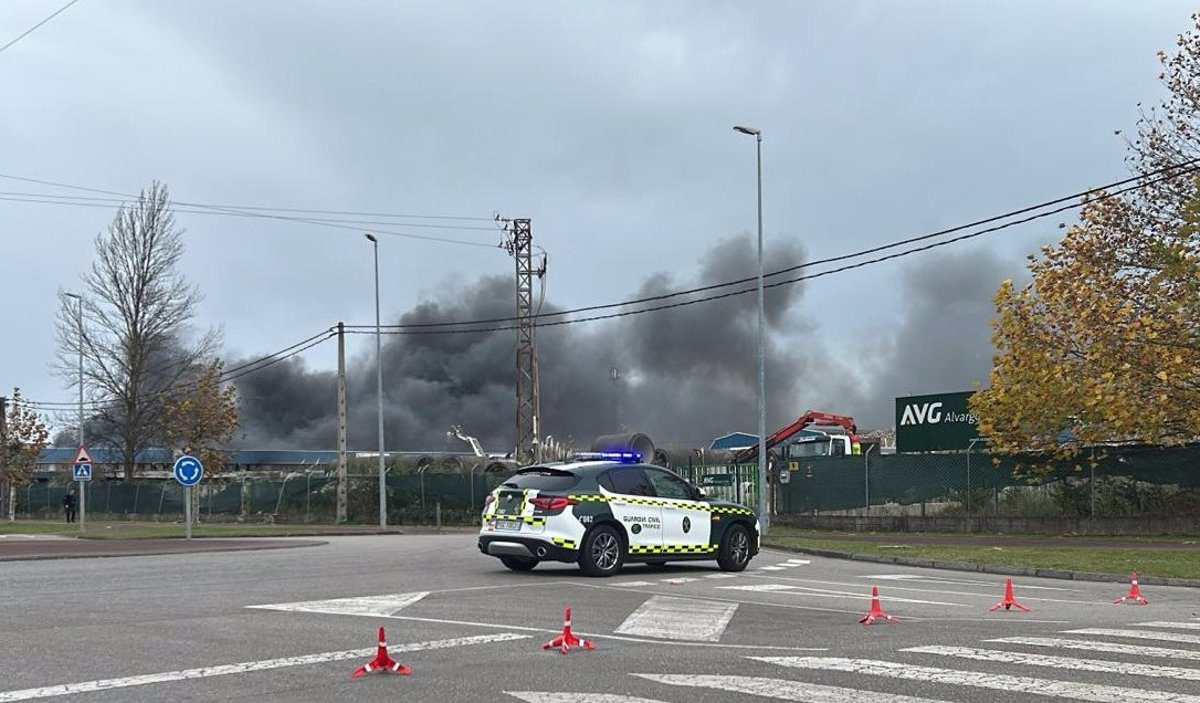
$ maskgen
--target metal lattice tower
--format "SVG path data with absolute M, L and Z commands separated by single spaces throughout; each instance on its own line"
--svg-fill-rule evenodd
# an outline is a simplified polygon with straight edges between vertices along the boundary
M 516 350 L 516 456 L 522 458 L 535 457 L 540 440 L 538 424 L 540 411 L 534 319 L 533 278 L 541 273 L 534 270 L 532 256 L 532 235 L 530 219 L 514 219 L 511 224 L 511 236 L 508 247 L 515 260 L 516 274 L 517 343 Z

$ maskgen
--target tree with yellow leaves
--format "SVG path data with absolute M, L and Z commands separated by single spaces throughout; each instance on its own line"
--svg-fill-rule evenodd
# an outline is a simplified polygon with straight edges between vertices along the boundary
M 218 361 L 212 361 L 208 365 L 194 369 L 195 378 L 178 393 L 165 400 L 163 408 L 163 425 L 165 438 L 169 446 L 199 459 L 205 468 L 206 477 L 216 477 L 224 468 L 227 447 L 238 427 L 236 400 L 236 389 L 231 385 L 222 388 L 221 380 L 222 364 Z
M 0 487 L 7 502 L 8 513 L 10 521 L 15 513 L 15 496 L 17 488 L 32 481 L 38 459 L 42 451 L 49 444 L 49 431 L 40 416 L 33 410 L 23 404 L 20 388 L 14 388 L 10 399 L 0 398 L 0 468 Z
M 1136 139 L 1130 142 L 1130 164 L 1143 173 L 1173 166 L 1166 176 L 1147 181 L 1145 187 L 1114 197 L 1093 197 L 1061 241 L 1030 258 L 1031 281 L 1020 288 L 1006 280 L 995 297 L 997 316 L 993 321 L 994 362 L 989 388 L 974 394 L 971 404 L 992 451 L 1000 453 L 1048 452 L 1065 458 L 1087 445 L 1113 441 L 1133 441 L 1173 446 L 1200 438 L 1200 181 L 1191 173 L 1200 154 L 1200 15 L 1195 15 L 1196 30 L 1180 36 L 1176 55 L 1160 54 L 1169 98 L 1141 118 Z M 1062 430 L 1070 430 L 1077 442 L 1062 442 Z

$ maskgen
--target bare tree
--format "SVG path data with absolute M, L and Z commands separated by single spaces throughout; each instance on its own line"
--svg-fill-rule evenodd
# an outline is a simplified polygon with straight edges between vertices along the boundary
M 175 226 L 166 186 L 155 181 L 131 204 L 122 206 L 106 231 L 95 238 L 96 259 L 83 279 L 82 324 L 74 302 L 65 299 L 58 313 L 58 372 L 73 385 L 79 383 L 76 356 L 81 345 L 84 358 L 83 381 L 88 398 L 89 430 L 93 441 L 115 447 L 121 452 L 125 478 L 134 478 L 136 454 L 163 439 L 163 403 L 187 382 L 190 370 L 213 355 L 219 338 L 214 330 L 192 336 L 190 324 L 201 295 L 176 269 L 184 252 L 182 231 Z

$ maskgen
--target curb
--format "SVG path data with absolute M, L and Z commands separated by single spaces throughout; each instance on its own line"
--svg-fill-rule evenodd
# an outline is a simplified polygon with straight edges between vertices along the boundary
M 985 573 L 1009 576 L 1021 576 L 1095 582 L 1107 582 L 1128 583 L 1128 574 L 1112 574 L 996 564 L 940 561 L 915 557 L 895 556 L 882 556 L 764 543 L 762 547 L 820 557 L 927 568 Z M 1138 582 L 1143 585 L 1170 586 L 1200 588 L 1200 579 L 1171 578 L 1148 576 L 1139 573 Z

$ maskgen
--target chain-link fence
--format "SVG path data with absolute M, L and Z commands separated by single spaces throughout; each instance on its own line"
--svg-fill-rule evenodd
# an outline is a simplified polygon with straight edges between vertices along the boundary
M 817 457 L 772 464 L 770 492 L 775 515 L 895 515 L 961 517 L 1069 518 L 1128 518 L 1152 515 L 1200 518 L 1200 447 L 1163 448 L 1137 447 L 1087 448 L 1072 461 L 1050 461 L 1028 457 L 995 458 L 983 452 L 963 453 L 881 455 L 877 453 L 840 457 Z M 758 508 L 758 465 L 704 465 L 677 467 L 679 472 L 697 485 L 705 487 L 709 495 Z
M 337 478 L 323 471 L 292 473 L 280 478 L 223 477 L 204 482 L 194 488 L 193 504 L 199 520 L 307 523 L 332 523 L 336 520 Z M 169 480 L 99 481 L 77 484 L 45 482 L 31 484 L 16 490 L 16 513 L 23 518 L 62 519 L 64 494 L 81 486 L 86 490 L 86 507 L 89 520 L 130 519 L 174 521 L 182 518 L 184 511 L 184 488 L 176 482 Z M 422 471 L 386 476 L 388 523 L 392 525 L 476 524 L 486 495 L 502 480 L 499 474 L 477 472 L 467 473 L 443 473 Z M 347 522 L 377 525 L 379 517 L 379 487 L 377 474 L 351 474 L 347 481 Z

